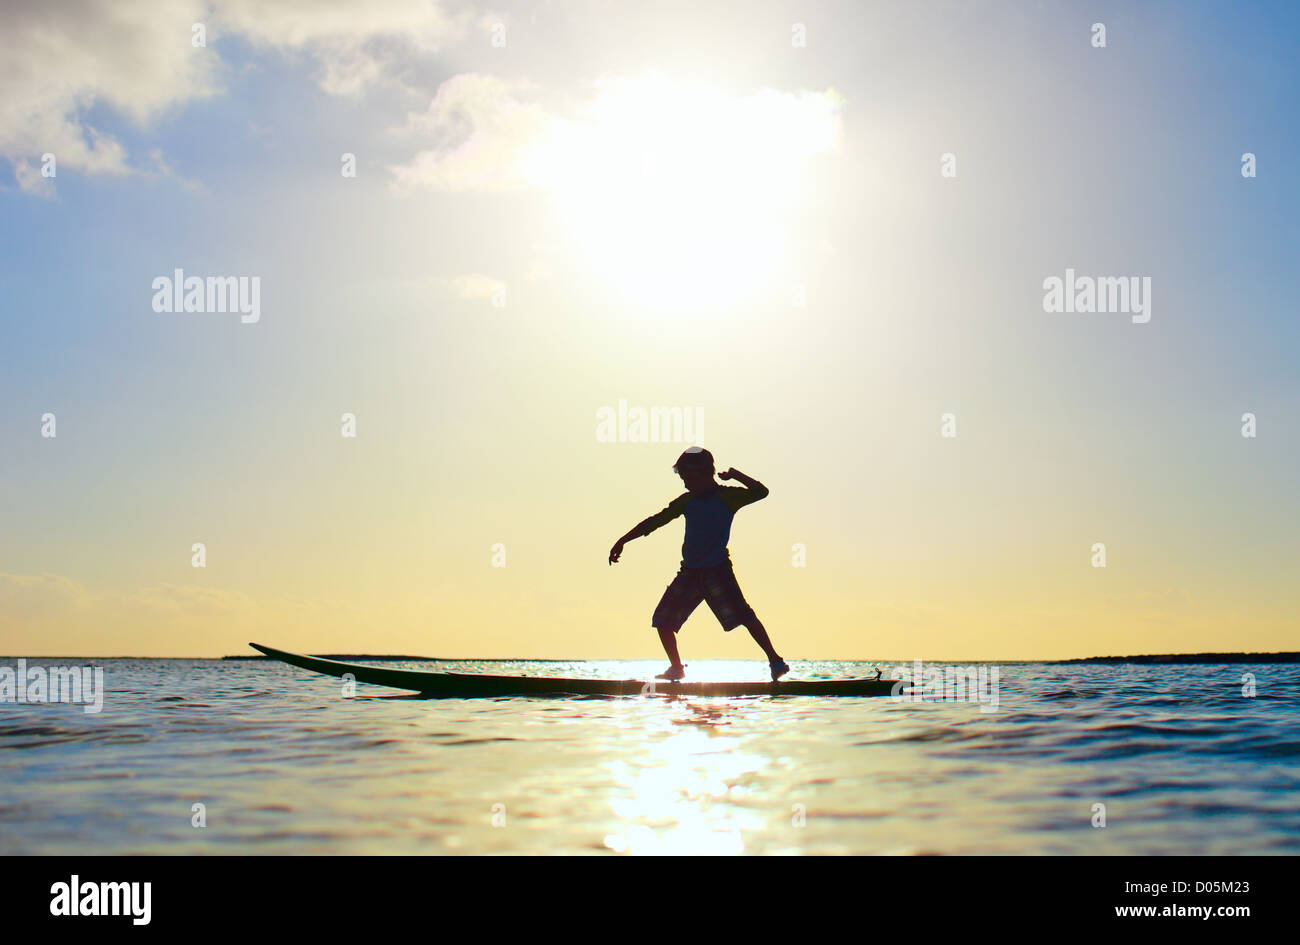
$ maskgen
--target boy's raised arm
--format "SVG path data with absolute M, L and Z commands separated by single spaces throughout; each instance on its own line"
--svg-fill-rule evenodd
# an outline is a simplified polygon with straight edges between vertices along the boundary
M 719 478 L 725 480 L 733 479 L 739 482 L 749 490 L 756 495 L 749 501 L 756 501 L 767 496 L 770 492 L 765 485 L 733 467 L 718 474 Z

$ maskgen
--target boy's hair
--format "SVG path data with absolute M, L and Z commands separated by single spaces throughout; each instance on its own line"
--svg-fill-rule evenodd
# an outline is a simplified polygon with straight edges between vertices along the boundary
M 714 458 L 708 450 L 698 446 L 691 446 L 679 456 L 673 467 L 673 472 L 677 473 L 682 468 L 699 468 L 708 469 L 714 467 Z

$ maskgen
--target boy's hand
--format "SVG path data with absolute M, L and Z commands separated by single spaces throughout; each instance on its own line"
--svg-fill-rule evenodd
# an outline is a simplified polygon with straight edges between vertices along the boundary
M 751 501 L 755 501 L 766 496 L 768 492 L 767 488 L 756 480 L 735 468 L 731 467 L 719 474 L 720 479 L 737 481 L 752 493 Z
M 609 562 L 611 565 L 619 560 L 624 548 L 624 542 L 620 539 L 612 548 L 609 554 Z

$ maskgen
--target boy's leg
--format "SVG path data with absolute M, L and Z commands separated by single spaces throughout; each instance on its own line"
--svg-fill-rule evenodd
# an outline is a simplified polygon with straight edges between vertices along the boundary
M 651 623 L 656 630 L 673 667 L 682 666 L 676 640 L 676 632 L 691 614 L 703 598 L 698 575 L 683 567 L 666 589 L 653 614 Z
M 728 631 L 734 627 L 743 625 L 765 653 L 771 664 L 782 660 L 774 648 L 764 626 L 746 600 L 729 563 L 709 569 L 704 585 L 705 598 L 724 629 Z
M 672 630 L 665 628 L 658 628 L 659 637 L 672 666 L 680 666 L 681 662 L 676 641 L 676 635 Z
M 774 648 L 764 627 L 755 614 L 745 625 L 752 637 L 764 651 L 768 658 L 769 662 L 779 662 L 781 658 Z

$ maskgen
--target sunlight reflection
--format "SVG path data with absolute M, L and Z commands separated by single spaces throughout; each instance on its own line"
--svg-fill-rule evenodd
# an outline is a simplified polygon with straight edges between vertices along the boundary
M 615 852 L 648 855 L 740 854 L 745 850 L 743 831 L 763 828 L 764 817 L 744 805 L 750 793 L 749 782 L 769 764 L 763 756 L 742 750 L 742 739 L 728 735 L 718 727 L 731 724 L 725 709 L 698 704 L 675 705 L 665 727 L 647 747 L 645 763 L 613 762 L 611 766 L 617 787 L 609 806 L 626 825 L 622 831 L 605 836 L 605 847 Z

